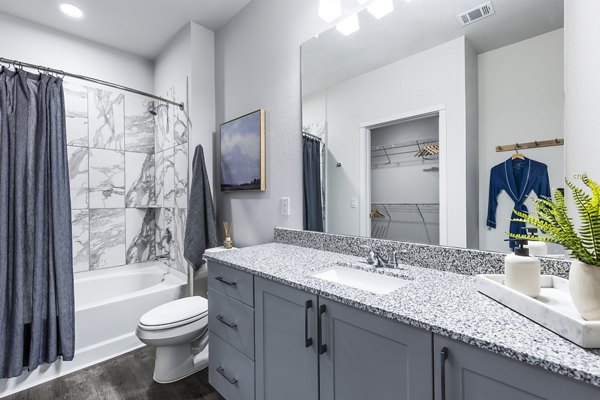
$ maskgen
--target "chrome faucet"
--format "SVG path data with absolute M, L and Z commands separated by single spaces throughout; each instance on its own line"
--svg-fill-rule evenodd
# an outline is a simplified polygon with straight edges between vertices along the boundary
M 390 256 L 387 260 L 384 258 L 369 246 L 364 245 L 360 247 L 365 249 L 369 251 L 366 261 L 369 265 L 372 265 L 376 268 L 399 268 L 398 254 L 405 254 L 408 252 L 405 250 L 395 250 L 391 252 Z
M 406 254 L 409 252 L 406 250 L 393 250 L 390 258 L 391 260 L 391 268 L 399 268 L 398 254 Z
M 381 268 L 386 267 L 386 262 L 377 252 L 373 250 L 373 248 L 369 246 L 363 245 L 364 246 L 359 246 L 369 251 L 366 261 L 369 265 L 373 265 L 376 268 Z

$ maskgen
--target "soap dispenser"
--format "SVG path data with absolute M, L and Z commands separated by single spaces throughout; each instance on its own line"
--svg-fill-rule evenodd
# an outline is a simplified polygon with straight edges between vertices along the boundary
M 548 252 L 548 247 L 546 243 L 541 241 L 530 240 L 527 245 L 523 246 L 528 249 L 529 249 L 529 253 L 533 256 L 547 256 Z M 527 232 L 529 236 L 537 237 L 538 228 L 533 227 L 522 228 Z
M 529 250 L 526 246 L 529 242 L 525 239 L 510 239 L 515 241 L 517 245 L 512 254 L 508 254 L 505 259 L 505 276 L 506 286 L 512 289 L 531 297 L 536 297 L 540 295 L 541 279 L 541 272 L 539 259 L 529 254 Z

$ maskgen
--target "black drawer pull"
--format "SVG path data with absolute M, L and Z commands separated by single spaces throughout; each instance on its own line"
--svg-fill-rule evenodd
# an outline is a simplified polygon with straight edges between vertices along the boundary
M 321 355 L 326 353 L 327 349 L 327 345 L 323 343 L 322 330 L 323 321 L 322 320 L 322 315 L 327 312 L 326 311 L 326 305 L 321 305 L 319 308 L 318 332 L 318 342 L 319 354 Z
M 238 380 L 234 378 L 229 378 L 225 373 L 223 367 L 218 367 L 216 370 L 217 372 L 231 384 L 233 385 L 237 384 Z
M 445 347 L 441 349 L 440 356 L 440 372 L 441 388 L 440 386 L 441 392 L 441 400 L 445 400 L 446 398 L 446 369 L 445 367 L 446 361 L 448 357 L 448 351 L 447 347 Z
M 305 303 L 305 316 L 304 327 L 305 347 L 307 348 L 313 345 L 313 341 L 312 337 L 308 337 L 308 310 L 312 308 L 312 300 L 307 300 Z
M 218 276 L 214 278 L 215 279 L 227 285 L 232 286 L 236 286 L 237 284 L 236 282 L 228 281 L 223 278 L 224 277 Z
M 222 315 L 217 315 L 215 318 L 220 322 L 229 327 L 230 328 L 234 329 L 237 327 L 237 323 L 229 322 L 226 321 Z

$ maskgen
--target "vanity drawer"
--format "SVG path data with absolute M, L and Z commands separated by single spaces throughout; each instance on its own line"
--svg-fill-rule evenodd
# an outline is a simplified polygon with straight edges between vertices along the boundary
M 221 293 L 238 300 L 252 307 L 254 306 L 253 285 L 253 275 L 242 271 L 213 262 L 208 262 L 208 287 Z
M 249 400 L 255 398 L 255 384 L 254 363 L 249 359 L 214 333 L 212 331 L 209 335 L 209 346 L 210 350 L 209 365 L 209 382 L 226 400 Z
M 250 358 L 254 361 L 254 309 L 239 301 L 224 295 L 212 289 L 208 289 L 208 303 L 209 317 L 208 326 L 210 331 L 218 334 L 220 337 Z

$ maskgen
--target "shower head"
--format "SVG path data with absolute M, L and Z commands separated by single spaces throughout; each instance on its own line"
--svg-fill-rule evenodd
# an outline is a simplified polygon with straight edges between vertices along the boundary
M 159 110 L 161 107 L 165 107 L 168 108 L 168 104 L 164 104 L 164 103 L 157 106 L 156 107 L 154 102 L 150 102 L 149 106 L 148 107 L 148 111 L 152 116 L 156 116 L 157 115 Z

